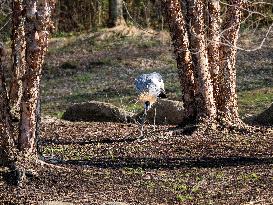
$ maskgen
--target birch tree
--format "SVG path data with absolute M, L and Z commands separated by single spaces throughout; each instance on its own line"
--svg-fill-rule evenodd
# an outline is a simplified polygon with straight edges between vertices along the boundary
M 178 71 L 182 90 L 182 96 L 185 106 L 185 111 L 187 116 L 185 123 L 194 121 L 203 124 L 213 126 L 220 124 L 224 126 L 238 126 L 243 123 L 239 120 L 236 90 L 236 73 L 235 66 L 237 49 L 236 48 L 242 14 L 243 0 L 228 0 L 227 12 L 224 19 L 221 19 L 221 8 L 218 0 L 185 0 L 181 1 L 177 0 L 163 0 L 165 8 L 166 17 L 168 21 L 177 62 Z
M 14 31 L 18 37 L 13 38 L 13 47 L 19 53 L 15 53 L 14 60 L 19 72 L 18 76 L 21 76 L 22 86 L 22 97 L 20 103 L 20 112 L 19 135 L 15 137 L 12 128 L 9 105 L 9 97 L 7 93 L 3 72 L 3 64 L 1 60 L 0 75 L 0 92 L 1 98 L 0 103 L 1 107 L 0 114 L 0 131 L 1 147 L 2 153 L 4 153 L 9 162 L 9 166 L 17 172 L 19 176 L 17 180 L 21 180 L 21 176 L 23 176 L 28 162 L 32 162 L 37 160 L 36 142 L 37 134 L 37 126 L 39 115 L 39 94 L 42 66 L 48 45 L 48 37 L 51 24 L 50 15 L 55 1 L 49 0 L 27 0 L 19 3 L 25 10 L 20 18 L 24 18 L 24 23 L 22 26 L 23 31 L 19 33 L 16 33 L 17 29 L 12 30 Z M 24 65 L 24 71 L 18 67 Z M 3 57 L 4 49 L 0 49 Z M 19 23 L 13 26 L 18 28 Z M 15 61 L 20 57 L 19 61 Z M 25 53 L 22 56 L 21 52 Z M 14 0 L 18 3 L 20 1 Z M 18 63 L 20 61 L 25 63 Z

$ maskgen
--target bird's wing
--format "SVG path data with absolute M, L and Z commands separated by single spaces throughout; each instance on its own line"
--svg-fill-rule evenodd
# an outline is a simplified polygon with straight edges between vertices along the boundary
M 147 74 L 143 74 L 137 78 L 135 80 L 135 85 L 137 92 L 142 93 L 142 92 L 146 92 L 154 96 L 158 96 L 160 93 L 165 92 L 164 85 L 164 83 L 162 77 L 159 73 L 153 72 L 154 73 Z
M 161 75 L 158 73 L 154 72 L 153 74 L 152 72 L 150 76 L 149 76 L 152 82 L 152 88 L 153 92 L 157 93 L 155 94 L 158 95 L 163 92 L 165 92 L 163 79 Z
M 149 80 L 147 78 L 147 74 L 142 74 L 142 75 L 135 79 L 135 83 L 136 91 L 139 92 L 144 92 L 145 90 L 149 90 L 148 89 Z

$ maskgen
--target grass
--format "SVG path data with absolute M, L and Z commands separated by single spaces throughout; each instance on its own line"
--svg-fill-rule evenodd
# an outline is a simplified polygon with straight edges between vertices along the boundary
M 124 108 L 128 111 L 137 112 L 142 109 L 142 105 L 136 104 L 137 98 L 134 88 L 134 78 L 141 74 L 155 71 L 159 72 L 163 75 L 165 82 L 165 86 L 169 99 L 177 100 L 181 100 L 181 93 L 178 80 L 175 60 L 173 56 L 169 38 L 166 33 L 164 38 L 157 38 L 158 35 L 152 35 L 144 36 L 143 31 L 133 32 L 133 36 L 130 31 L 112 30 L 107 30 L 103 29 L 93 33 L 70 35 L 61 34 L 51 40 L 48 55 L 45 62 L 44 76 L 42 82 L 42 108 L 44 114 L 60 117 L 67 107 L 74 103 L 85 102 L 92 100 L 96 100 L 105 102 L 109 102 Z M 273 100 L 273 59 L 271 54 L 273 53 L 273 47 L 268 46 L 264 49 L 249 53 L 239 50 L 237 64 L 237 77 L 239 113 L 243 118 L 252 115 L 258 114 L 269 106 Z M 244 40 L 249 35 L 243 34 L 240 41 L 243 47 Z
M 242 116 L 249 115 L 254 115 L 261 112 L 271 105 L 271 104 L 273 101 L 273 87 L 269 88 L 264 88 L 256 89 L 248 91 L 242 91 L 238 93 L 238 102 L 240 107 L 239 111 Z
M 246 174 L 241 174 L 243 175 L 239 176 L 239 179 L 243 179 L 242 180 L 247 182 L 248 181 L 256 181 L 260 179 L 260 175 L 259 177 L 256 173 L 250 173 Z

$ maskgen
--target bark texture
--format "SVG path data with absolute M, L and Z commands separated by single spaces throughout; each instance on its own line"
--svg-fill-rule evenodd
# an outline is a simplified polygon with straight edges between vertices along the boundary
M 166 15 L 169 25 L 176 56 L 186 113 L 193 113 L 194 109 L 196 112 L 196 120 L 200 122 L 216 122 L 229 126 L 241 122 L 239 119 L 236 92 L 236 72 L 235 65 L 237 49 L 236 48 L 240 25 L 243 4 L 243 0 L 229 0 L 225 19 L 223 21 L 220 14 L 221 10 L 219 0 L 181 0 L 161 0 L 164 2 Z M 190 95 L 190 98 L 185 97 Z
M 189 37 L 185 23 L 184 17 L 182 13 L 181 6 L 179 0 L 174 0 L 172 1 L 164 1 L 164 7 L 166 18 L 168 21 L 173 43 L 175 56 L 176 56 L 178 71 L 182 92 L 182 99 L 184 103 L 184 106 L 187 111 L 186 113 L 188 118 L 196 115 L 195 96 L 195 82 L 193 73 L 193 69 L 192 58 L 189 48 Z
M 19 146 L 19 150 L 24 152 L 27 156 L 36 153 L 36 139 L 38 116 L 37 111 L 39 99 L 39 94 L 40 80 L 42 68 L 42 64 L 44 60 L 45 53 L 47 49 L 48 43 L 48 39 L 49 29 L 51 25 L 50 18 L 51 8 L 49 2 L 45 0 L 28 0 L 25 5 L 26 13 L 25 29 L 26 37 L 26 70 L 22 80 L 23 86 L 23 93 L 21 103 L 21 119 L 20 123 Z
M 219 72 L 220 66 L 219 68 L 220 54 L 220 31 L 221 23 L 220 12 L 221 10 L 219 1 L 215 0 L 209 0 L 207 9 L 208 15 L 208 25 L 209 23 L 208 30 L 208 58 L 210 70 L 211 78 L 213 85 L 213 92 L 215 100 L 216 106 L 217 107 L 219 107 L 220 102 L 219 101 Z
M 219 109 L 223 115 L 224 118 L 233 123 L 237 122 L 239 118 L 237 101 L 236 86 L 236 71 L 235 66 L 237 50 L 236 47 L 239 35 L 239 32 L 242 12 L 240 8 L 244 7 L 243 6 L 243 0 L 229 0 L 228 2 L 230 6 L 229 7 L 227 12 L 225 21 L 223 27 L 223 35 L 221 40 L 222 44 L 220 51 L 220 55 L 221 59 L 220 62 L 222 62 L 221 66 L 222 72 L 222 82 L 224 83 L 221 90 L 222 94 L 222 101 L 220 104 Z
M 196 76 L 196 103 L 198 111 L 197 117 L 201 119 L 205 118 L 212 119 L 216 117 L 216 112 L 215 101 L 213 95 L 213 88 L 211 80 L 211 76 L 208 61 L 207 45 L 206 39 L 205 20 L 204 7 L 205 5 L 203 0 L 196 0 L 194 1 L 188 1 L 188 6 L 191 14 L 190 18 L 191 20 L 190 25 L 191 25 L 190 29 L 192 36 L 191 40 L 192 42 L 192 55 L 194 56 L 193 60 L 195 76 Z
M 5 165 L 9 163 L 13 160 L 14 156 L 14 147 L 13 130 L 11 120 L 11 116 L 9 106 L 9 101 L 7 93 L 5 80 L 4 73 L 4 61 L 6 53 L 4 46 L 2 42 L 0 42 L 0 165 Z
M 12 71 L 12 78 L 9 93 L 10 102 L 12 113 L 15 116 L 19 118 L 20 105 L 22 94 L 22 81 L 21 79 L 24 73 L 25 69 L 25 39 L 24 26 L 23 5 L 23 1 L 21 0 L 13 0 L 12 3 L 12 11 L 13 9 L 12 18 L 12 56 L 13 60 Z
M 114 27 L 122 25 L 126 25 L 126 23 L 123 16 L 123 0 L 109 0 L 109 19 L 108 23 L 109 27 Z

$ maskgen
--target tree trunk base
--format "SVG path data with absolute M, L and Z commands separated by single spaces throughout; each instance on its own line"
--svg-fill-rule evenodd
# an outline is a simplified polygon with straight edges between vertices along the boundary
M 125 20 L 123 19 L 125 18 L 119 18 L 114 21 L 112 21 L 108 22 L 108 28 L 112 28 L 120 26 L 127 27 L 127 24 Z
M 170 131 L 170 135 L 174 136 L 183 135 L 202 135 L 206 136 L 213 132 L 230 133 L 246 134 L 247 133 L 254 133 L 261 130 L 260 128 L 251 126 L 244 123 L 241 119 L 237 118 L 235 118 L 231 120 L 223 120 L 225 119 L 221 118 L 218 120 L 206 119 L 202 119 L 198 121 L 192 118 L 186 121 L 187 123 L 182 124 L 178 126 L 174 129 Z
M 23 185 L 26 181 L 26 172 L 25 168 L 19 165 L 15 162 L 14 162 L 9 165 L 9 170 L 5 175 L 4 179 L 6 180 L 7 184 L 15 186 L 23 186 Z
M 39 176 L 38 170 L 41 168 L 56 169 L 68 171 L 72 169 L 52 164 L 51 164 L 37 158 L 39 157 L 35 156 L 29 156 L 27 157 L 21 157 L 17 158 L 16 162 L 13 162 L 8 165 L 9 171 L 5 174 L 4 178 L 8 185 L 23 187 L 25 183 L 33 178 L 38 178 Z

